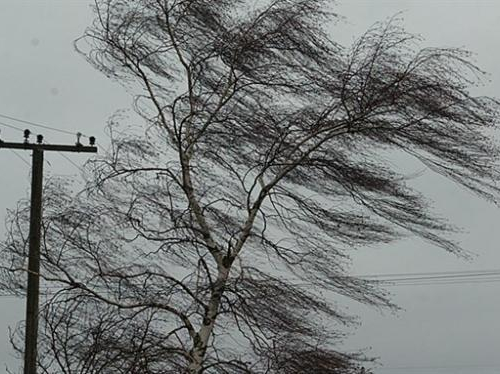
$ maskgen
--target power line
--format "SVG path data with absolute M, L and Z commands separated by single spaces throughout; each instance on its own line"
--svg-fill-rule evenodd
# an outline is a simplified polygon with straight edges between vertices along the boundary
M 471 279 L 460 276 L 453 280 L 436 281 L 434 277 L 428 277 L 432 280 L 425 282 L 420 281 L 418 282 L 410 282 L 406 283 L 398 281 L 399 282 L 393 282 L 390 280 L 384 280 L 381 282 L 388 282 L 384 286 L 405 286 L 428 285 L 444 285 L 467 284 L 494 283 L 500 282 L 500 276 L 496 275 L 496 276 L 492 278 L 488 278 L 488 275 L 484 276 L 477 276 L 477 279 Z M 54 294 L 59 291 L 67 291 L 68 289 L 61 288 L 56 286 L 48 286 L 43 288 L 46 295 Z M 311 286 L 315 284 L 311 282 L 304 282 L 302 283 L 293 284 L 296 286 Z M 108 288 L 103 292 L 110 293 L 114 291 Z M 9 296 L 13 295 L 7 294 L 0 294 L 0 297 Z M 480 274 L 484 271 L 475 271 L 476 273 Z M 442 272 L 445 274 L 450 272 Z M 99 292 L 99 289 L 94 291 Z M 437 272 L 432 273 L 436 274 Z
M 20 128 L 0 121 L 0 125 L 13 129 L 17 131 L 23 132 L 25 130 L 20 129 Z
M 60 129 L 52 126 L 22 119 L 10 116 L 3 114 L 0 113 L 0 117 L 11 120 L 17 122 L 30 125 L 37 127 L 46 129 L 62 133 L 71 135 L 75 135 L 76 133 L 77 132 L 72 132 L 65 130 Z M 15 128 L 14 126 L 5 124 L 6 123 L 2 123 L 2 125 L 4 125 L 8 127 Z M 82 135 L 82 136 L 87 137 L 89 137 L 83 134 Z M 16 129 L 20 130 L 19 128 Z
M 68 157 L 61 152 L 58 152 L 59 154 L 69 162 L 75 167 L 81 171 L 82 172 L 84 172 L 83 168 L 78 165 Z
M 500 270 L 496 271 L 487 272 L 465 273 L 461 273 L 451 274 L 447 273 L 438 275 L 426 276 L 413 276 L 394 278 L 389 277 L 385 279 L 380 279 L 375 278 L 373 279 L 382 282 L 401 283 L 407 282 L 430 281 L 437 281 L 435 282 L 444 281 L 449 281 L 463 279 L 472 278 L 470 279 L 476 278 L 496 276 L 496 277 L 500 276 Z
M 387 286 L 404 286 L 427 285 L 440 285 L 463 284 L 490 283 L 495 283 L 500 281 L 500 269 L 491 269 L 493 270 L 465 271 L 452 271 L 438 272 L 418 273 L 396 274 L 389 274 L 372 276 L 371 279 L 385 284 Z
M 408 286 L 412 286 L 445 285 L 469 284 L 477 284 L 496 283 L 500 282 L 500 278 L 493 278 L 491 279 L 466 280 L 447 281 L 437 282 L 417 282 L 411 283 L 413 282 L 403 283 L 392 283 L 394 284 L 388 282 L 385 286 L 387 287 Z
M 411 370 L 415 369 L 422 370 L 426 370 L 449 369 L 462 369 L 471 368 L 469 369 L 478 368 L 500 368 L 500 364 L 496 365 L 451 365 L 429 366 L 401 366 L 385 367 L 381 367 L 374 370 L 380 371 L 401 370 Z
M 434 275 L 457 274 L 483 273 L 500 272 L 500 269 L 486 269 L 482 270 L 478 270 L 456 271 L 445 271 L 425 272 L 403 273 L 392 273 L 380 274 L 360 275 L 359 277 L 369 278 L 386 277 L 384 278 L 390 277 L 394 277 L 417 276 L 424 276 L 428 275 L 430 276 Z
M 15 151 L 11 149 L 11 152 L 22 161 L 26 164 L 26 165 L 31 166 L 31 165 L 25 158 L 20 155 Z
M 408 275 L 408 277 L 402 278 L 393 278 L 389 277 L 385 274 L 373 275 L 361 275 L 351 277 L 363 280 L 376 282 L 384 287 L 403 286 L 436 285 L 474 284 L 485 283 L 495 283 L 500 282 L 500 269 L 495 270 L 481 271 L 447 272 L 437 273 L 439 272 L 428 273 L 433 275 L 425 277 L 424 276 L 414 277 L 412 276 L 416 274 L 425 274 L 423 273 L 415 273 L 397 274 L 400 275 Z M 282 281 L 292 282 L 293 285 L 298 286 L 303 286 L 307 287 L 317 285 L 317 283 L 311 282 L 303 282 L 293 283 L 293 279 L 282 279 Z M 451 277 L 450 273 L 456 274 Z

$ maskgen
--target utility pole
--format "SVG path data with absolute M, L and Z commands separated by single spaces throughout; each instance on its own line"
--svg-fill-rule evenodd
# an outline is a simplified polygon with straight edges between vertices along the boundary
M 89 138 L 90 146 L 85 146 L 80 143 L 81 134 L 77 133 L 77 141 L 75 145 L 59 145 L 43 144 L 43 135 L 37 135 L 37 143 L 29 143 L 30 130 L 24 130 L 24 143 L 17 143 L 5 142 L 0 139 L 0 148 L 13 149 L 32 150 L 33 159 L 32 164 L 31 199 L 30 214 L 29 247 L 28 278 L 26 312 L 25 335 L 24 370 L 24 374 L 36 374 L 37 366 L 37 349 L 38 327 L 40 267 L 40 244 L 41 238 L 42 204 L 43 171 L 44 151 L 75 152 L 96 153 L 97 149 L 94 136 Z

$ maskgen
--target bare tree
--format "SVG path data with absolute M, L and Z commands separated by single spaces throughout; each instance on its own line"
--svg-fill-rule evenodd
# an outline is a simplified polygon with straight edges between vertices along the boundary
M 342 326 L 354 322 L 335 302 L 337 295 L 379 307 L 394 307 L 377 283 L 348 275 L 349 255 L 356 247 L 387 244 L 410 233 L 458 255 L 465 252 L 448 236 L 455 228 L 431 212 L 425 197 L 413 189 L 403 171 L 394 167 L 394 155 L 406 154 L 492 202 L 498 195 L 498 146 L 490 139 L 499 105 L 491 98 L 471 96 L 468 89 L 481 81 L 483 73 L 470 62 L 468 53 L 459 49 L 418 48 L 419 39 L 404 32 L 395 20 L 374 26 L 348 49 L 332 41 L 324 27 L 336 17 L 322 0 L 237 1 L 233 0 L 96 0 L 96 20 L 76 45 L 92 65 L 137 94 L 134 109 L 143 118 L 140 126 L 123 129 L 118 123 L 127 121 L 119 114 L 110 120 L 111 147 L 108 153 L 88 165 L 87 189 L 74 197 L 61 182 L 47 186 L 41 275 L 48 290 L 42 311 L 40 365 L 48 373 L 363 373 L 364 355 L 341 352 Z M 26 220 L 22 209 L 10 219 L 12 230 L 2 257 L 12 290 L 24 274 Z

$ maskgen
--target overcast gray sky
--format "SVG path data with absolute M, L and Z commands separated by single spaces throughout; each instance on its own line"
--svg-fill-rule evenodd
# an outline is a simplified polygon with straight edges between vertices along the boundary
M 118 85 L 108 80 L 84 61 L 74 50 L 72 44 L 90 22 L 92 18 L 88 0 L 0 0 L 0 114 L 37 122 L 75 133 L 95 134 L 101 144 L 107 144 L 103 131 L 107 119 L 115 110 L 131 107 L 131 97 Z M 395 301 L 404 309 L 395 315 L 352 305 L 351 312 L 359 314 L 361 324 L 345 345 L 353 349 L 371 347 L 366 353 L 381 357 L 382 366 L 375 374 L 396 373 L 420 374 L 437 373 L 470 373 L 487 374 L 500 373 L 500 325 L 497 320 L 500 313 L 500 282 L 470 283 L 447 285 L 390 286 Z M 402 11 L 403 24 L 408 31 L 421 34 L 425 39 L 422 46 L 459 46 L 475 52 L 478 65 L 491 74 L 491 81 L 476 92 L 482 94 L 500 97 L 500 0 L 457 1 L 431 0 L 349 0 L 344 0 L 335 9 L 346 19 L 331 29 L 333 38 L 347 45 L 372 24 Z M 441 178 L 425 170 L 415 182 L 435 203 L 436 210 L 464 229 L 464 233 L 455 238 L 476 255 L 471 261 L 464 261 L 417 240 L 407 240 L 390 247 L 365 249 L 354 254 L 353 272 L 357 274 L 377 274 L 482 270 L 500 269 L 500 253 L 497 245 L 500 241 L 500 211 Z M 28 195 L 30 153 L 0 150 L 0 221 L 4 219 L 6 209 L 14 207 L 18 199 Z M 24 318 L 24 300 L 0 297 L 2 313 L 0 319 L 0 364 L 20 365 L 11 358 L 7 327 Z M 1 139 L 16 141 L 22 140 L 22 133 L 5 125 L 11 125 L 43 133 L 48 142 L 73 143 L 76 137 L 0 118 Z M 57 153 L 47 155 L 46 174 L 78 174 L 78 168 Z M 79 166 L 88 156 L 68 154 L 69 158 Z M 2 225 L 0 229 L 0 238 L 6 233 Z

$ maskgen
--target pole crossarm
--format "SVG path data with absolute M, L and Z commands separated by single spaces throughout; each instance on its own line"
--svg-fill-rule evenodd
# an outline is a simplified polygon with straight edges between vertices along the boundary
M 5 142 L 0 140 L 0 148 L 16 149 L 27 150 L 55 151 L 68 152 L 93 153 L 97 153 L 97 146 L 85 146 L 80 144 L 72 145 L 50 144 L 21 143 Z

